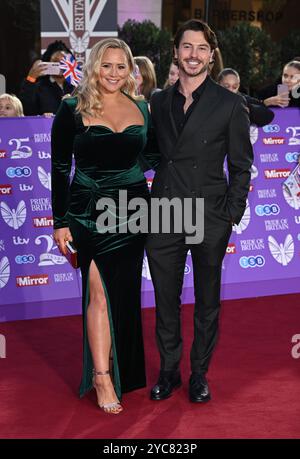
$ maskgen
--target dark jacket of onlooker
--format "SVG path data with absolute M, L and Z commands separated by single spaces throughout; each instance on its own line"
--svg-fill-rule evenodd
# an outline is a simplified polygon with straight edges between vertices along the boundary
M 241 95 L 245 98 L 249 112 L 250 123 L 255 124 L 260 127 L 269 124 L 273 119 L 275 115 L 273 111 L 267 107 L 259 100 L 243 93 Z
M 262 90 L 257 91 L 258 98 L 262 100 L 264 100 L 277 95 L 277 84 L 281 84 L 281 79 L 278 79 L 277 83 L 268 86 L 261 89 Z M 288 107 L 300 107 L 300 97 L 296 98 L 292 96 L 291 92 L 289 92 L 289 97 L 290 99 Z
M 24 110 L 24 114 L 28 116 L 31 115 L 41 115 L 45 113 L 51 113 L 55 114 L 60 104 L 62 97 L 67 94 L 71 94 L 74 89 L 74 87 L 65 81 L 63 85 L 63 89 L 55 82 L 51 81 L 49 76 L 41 77 L 36 83 L 32 83 L 25 79 L 22 83 L 19 97 L 22 102 Z

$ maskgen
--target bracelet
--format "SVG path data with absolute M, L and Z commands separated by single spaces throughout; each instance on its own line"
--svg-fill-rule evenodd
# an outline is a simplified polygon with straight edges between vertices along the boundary
M 26 80 L 32 83 L 35 83 L 36 82 L 36 78 L 32 77 L 29 75 L 26 77 Z

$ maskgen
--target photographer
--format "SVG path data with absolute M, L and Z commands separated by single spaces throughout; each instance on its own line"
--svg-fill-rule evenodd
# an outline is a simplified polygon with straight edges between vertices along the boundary
M 63 58 L 66 53 L 71 53 L 71 52 L 62 41 L 55 41 L 49 45 L 42 57 L 42 60 L 36 60 L 30 70 L 27 77 L 23 81 L 21 87 L 20 96 L 23 106 L 25 115 L 50 115 L 55 114 L 60 104 L 61 100 L 64 95 L 69 94 L 73 91 L 73 87 L 66 81 L 62 75 L 46 75 L 47 67 L 46 62 L 58 62 Z

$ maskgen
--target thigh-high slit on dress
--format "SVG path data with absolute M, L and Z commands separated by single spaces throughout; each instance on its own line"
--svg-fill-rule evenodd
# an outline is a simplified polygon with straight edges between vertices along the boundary
M 82 277 L 83 351 L 83 371 L 79 393 L 82 398 L 92 387 L 92 376 L 93 362 L 87 334 L 87 309 L 89 301 L 89 270 L 92 259 L 98 270 L 105 294 L 111 334 L 113 366 L 113 381 L 117 396 L 121 399 L 122 393 L 146 386 L 143 339 L 142 335 L 140 298 L 143 255 L 146 233 L 125 232 L 124 228 L 133 212 L 121 212 L 126 204 L 123 198 L 119 200 L 121 190 L 128 200 L 138 197 L 148 201 L 149 194 L 145 178 L 139 164 L 139 156 L 146 145 L 149 126 L 149 115 L 147 105 L 144 101 L 135 102 L 144 116 L 144 125 L 130 125 L 121 132 L 117 133 L 102 125 L 84 126 L 80 115 L 75 112 L 77 101 L 75 97 L 63 100 L 54 120 L 52 130 L 52 203 L 55 229 L 69 227 L 77 249 Z M 100 198 L 105 198 L 108 204 L 101 210 L 110 214 L 112 218 L 110 232 L 103 232 L 97 223 L 101 212 L 96 205 Z M 73 152 L 75 159 L 75 173 L 70 187 L 69 180 Z

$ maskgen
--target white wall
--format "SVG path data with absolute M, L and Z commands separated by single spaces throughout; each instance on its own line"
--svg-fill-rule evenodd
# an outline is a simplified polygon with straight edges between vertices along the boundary
M 122 26 L 124 22 L 129 19 L 133 19 L 139 22 L 146 20 L 150 20 L 155 23 L 159 27 L 161 27 L 162 5 L 162 0 L 118 0 L 118 25 Z

